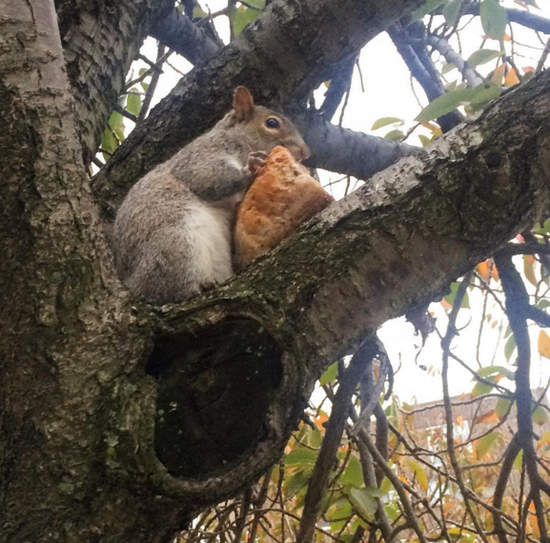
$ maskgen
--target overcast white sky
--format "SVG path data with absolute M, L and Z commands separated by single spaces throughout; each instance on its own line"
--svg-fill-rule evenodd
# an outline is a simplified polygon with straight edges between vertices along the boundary
M 369 130 L 376 119 L 388 116 L 403 118 L 405 131 L 414 124 L 414 119 L 421 109 L 411 89 L 410 74 L 387 35 L 383 33 L 368 43 L 361 54 L 360 64 L 365 93 L 361 89 L 359 71 L 355 70 L 352 89 L 342 124 L 349 128 L 382 136 L 393 127 L 386 127 L 376 131 Z M 399 319 L 383 325 L 379 333 L 386 346 L 395 369 L 400 368 L 395 379 L 395 388 L 400 398 L 405 401 L 428 401 L 441 397 L 441 358 L 438 339 L 434 333 L 415 362 L 420 340 L 412 334 L 412 326 Z M 461 325 L 469 324 L 455 341 L 456 352 L 473 365 L 476 355 L 476 334 L 479 327 L 479 317 L 482 299 L 471 292 L 469 300 L 473 311 L 463 310 L 460 315 Z M 518 46 L 519 59 L 518 67 L 536 66 L 542 46 L 533 32 L 518 25 L 513 25 L 514 39 L 521 43 L 537 46 L 537 50 Z M 481 365 L 505 365 L 502 355 L 502 342 L 495 352 L 495 344 L 498 340 L 497 328 L 488 335 L 479 350 Z M 483 33 L 478 17 L 462 34 L 462 48 L 465 57 L 481 47 Z M 544 360 L 540 364 L 536 346 L 536 336 L 538 332 L 533 328 L 534 337 L 532 382 L 533 386 L 543 386 L 550 375 L 550 361 Z M 474 386 L 469 375 L 452 363 L 450 376 L 451 394 L 457 394 L 468 391 Z M 181 76 L 175 70 L 165 67 L 154 104 L 168 93 Z M 437 318 L 438 327 L 444 332 L 446 321 L 445 314 L 440 304 L 432 304 L 433 310 Z M 215 12 L 225 6 L 224 0 L 209 0 L 200 2 L 205 9 Z M 532 12 L 550 19 L 550 0 L 537 0 L 540 9 Z M 183 58 L 173 55 L 169 61 L 184 73 L 192 68 Z M 143 48 L 149 58 L 155 58 L 156 48 L 154 40 L 149 39 Z M 489 39 L 483 46 L 488 49 L 498 49 L 498 42 Z M 222 37 L 227 36 L 227 24 L 221 20 L 218 24 Z M 416 93 L 424 106 L 428 101 L 415 83 Z M 418 135 L 416 131 L 408 140 L 411 144 L 419 145 Z M 449 82 L 460 76 L 456 70 L 447 74 Z M 519 8 L 513 1 L 505 1 L 504 6 Z M 480 69 L 491 70 L 495 65 L 493 61 Z M 339 197 L 341 190 L 337 188 L 335 196 Z M 540 35 L 544 41 L 549 36 Z M 485 327 L 493 325 L 489 321 Z

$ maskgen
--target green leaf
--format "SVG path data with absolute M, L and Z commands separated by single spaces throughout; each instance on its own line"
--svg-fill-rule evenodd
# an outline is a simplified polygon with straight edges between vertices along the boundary
M 368 519 L 371 519 L 377 510 L 377 502 L 369 493 L 366 488 L 360 488 L 350 487 L 346 493 L 355 510 L 362 516 Z
M 494 385 L 481 382 L 477 382 L 473 388 L 471 393 L 473 397 L 477 397 L 488 393 L 493 389 Z
M 429 13 L 430 13 L 441 6 L 446 3 L 446 0 L 427 0 L 424 4 L 420 6 L 411 14 L 414 19 L 420 19 Z
M 498 440 L 499 436 L 498 432 L 494 431 L 477 440 L 476 449 L 479 456 L 482 457 L 487 453 L 496 442 Z
M 316 460 L 318 455 L 318 451 L 306 448 L 307 447 L 297 447 L 292 451 L 284 457 L 284 464 L 288 466 L 297 465 L 302 465 L 306 464 L 313 465 Z
M 502 420 L 503 418 L 509 410 L 512 401 L 506 398 L 500 398 L 497 402 L 495 407 L 495 411 L 499 418 Z
M 490 378 L 502 375 L 514 381 L 515 377 L 515 372 L 512 370 L 502 366 L 492 365 L 481 368 L 476 373 L 482 377 Z
M 486 34 L 493 39 L 501 40 L 503 37 L 508 19 L 506 10 L 500 5 L 499 0 L 483 0 L 480 5 L 480 15 L 483 28 Z
M 386 513 L 391 521 L 394 522 L 401 514 L 401 512 L 399 508 L 395 504 L 391 503 L 390 503 L 386 505 L 385 504 L 385 509 Z
M 261 2 L 257 1 L 254 5 L 259 4 L 263 4 L 255 6 L 261 9 L 254 9 L 248 8 L 242 5 L 237 8 L 233 10 L 230 16 L 231 25 L 235 36 L 239 35 L 242 31 L 247 25 L 258 17 L 266 2 Z
M 460 282 L 453 282 L 450 286 L 450 293 L 444 298 L 451 306 L 454 302 L 458 288 Z M 463 299 L 461 307 L 464 308 L 470 308 L 468 296 L 468 293 L 466 292 Z
M 535 424 L 542 425 L 549 421 L 548 413 L 540 406 L 537 406 L 534 410 L 532 414 L 532 419 Z
M 447 25 L 454 26 L 457 22 L 460 10 L 462 4 L 462 0 L 451 0 L 445 7 L 443 10 L 443 14 L 445 18 Z
M 361 487 L 363 483 L 362 469 L 360 463 L 356 457 L 351 456 L 346 468 L 340 477 L 340 482 L 345 485 L 350 485 L 356 487 Z
M 192 14 L 193 18 L 201 18 L 206 16 L 207 14 L 208 13 L 204 12 L 200 6 L 197 6 L 193 8 L 193 10 Z
M 404 123 L 405 122 L 401 119 L 396 117 L 384 117 L 377 119 L 373 124 L 370 130 L 375 130 L 388 125 L 393 124 L 403 125 Z
M 308 431 L 305 436 L 305 441 L 308 446 L 315 448 L 319 448 L 322 442 L 322 435 L 320 431 L 317 427 L 313 428 L 308 426 Z
M 492 100 L 498 97 L 501 93 L 501 88 L 497 85 L 491 84 L 489 85 L 480 85 L 472 89 L 472 93 L 469 100 L 470 104 L 477 109 L 483 107 Z
M 127 96 L 126 106 L 126 110 L 133 115 L 138 116 L 141 109 L 141 96 L 136 88 L 132 88 Z
M 425 107 L 416 118 L 417 121 L 424 122 L 440 117 L 452 111 L 461 105 L 470 103 L 475 106 L 480 106 L 497 97 L 500 93 L 500 88 L 495 85 L 482 84 L 473 88 L 468 88 L 460 87 L 450 91 L 438 97 Z
M 101 147 L 108 152 L 112 154 L 118 147 L 118 143 L 110 128 L 106 128 L 103 133 L 101 143 Z
M 286 480 L 285 489 L 285 493 L 287 498 L 292 498 L 301 490 L 306 486 L 312 473 L 305 470 L 300 470 L 295 473 L 290 477 Z
M 115 111 L 111 115 L 108 121 L 109 126 L 115 133 L 119 140 L 119 141 L 123 141 L 125 139 L 123 117 L 120 113 Z
M 515 339 L 513 334 L 511 334 L 508 338 L 505 344 L 504 348 L 504 352 L 505 358 L 509 361 L 513 354 L 516 348 L 516 344 Z
M 416 479 L 424 491 L 426 491 L 428 486 L 428 481 L 426 472 L 422 466 L 417 462 L 411 459 L 407 459 L 406 464 L 414 473 Z
M 115 111 L 110 115 L 108 122 L 109 126 L 114 130 L 117 130 L 123 123 L 123 116 L 119 112 Z
M 339 519 L 343 519 L 351 516 L 353 512 L 351 504 L 348 500 L 344 498 L 344 499 L 340 498 L 336 503 L 336 507 L 331 508 L 329 516 L 329 521 Z
M 322 386 L 333 382 L 337 376 L 338 370 L 338 364 L 339 363 L 335 362 L 329 366 L 321 376 L 319 379 L 319 384 Z
M 521 470 L 522 466 L 523 456 L 523 449 L 521 449 L 518 453 L 515 459 L 513 464 L 516 469 Z
M 382 489 L 374 486 L 370 486 L 369 485 L 365 486 L 365 488 L 366 492 L 372 497 L 374 498 L 378 498 L 382 497 L 385 493 Z
M 500 56 L 501 52 L 497 50 L 483 49 L 479 49 L 471 54 L 468 58 L 467 62 L 471 67 L 475 67 L 486 63 Z
M 425 122 L 435 119 L 452 111 L 463 103 L 468 101 L 471 94 L 471 89 L 467 88 L 457 88 L 438 97 L 425 107 L 415 119 L 419 122 Z
M 390 480 L 385 476 L 384 477 L 380 485 L 380 488 L 383 494 L 387 494 L 391 490 L 393 489 L 393 486 Z
M 404 139 L 405 135 L 402 131 L 398 130 L 393 130 L 384 135 L 384 139 L 393 140 L 391 141 L 396 141 Z

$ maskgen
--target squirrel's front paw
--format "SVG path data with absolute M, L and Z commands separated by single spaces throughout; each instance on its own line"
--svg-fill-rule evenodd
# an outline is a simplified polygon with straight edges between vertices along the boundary
M 263 170 L 265 168 L 266 162 L 265 162 L 268 156 L 266 152 L 260 151 L 249 152 L 248 159 L 247 168 L 252 178 L 253 178 L 260 174 Z

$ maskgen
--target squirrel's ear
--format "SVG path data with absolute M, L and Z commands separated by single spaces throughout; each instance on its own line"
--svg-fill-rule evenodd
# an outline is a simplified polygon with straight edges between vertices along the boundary
M 233 97 L 233 104 L 234 114 L 237 121 L 248 121 L 252 117 L 254 104 L 252 95 L 247 87 L 243 86 L 236 86 Z

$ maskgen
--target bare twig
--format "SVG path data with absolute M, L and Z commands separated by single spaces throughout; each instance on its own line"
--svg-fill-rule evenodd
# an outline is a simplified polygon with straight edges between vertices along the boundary
M 322 497 L 327 484 L 331 466 L 334 461 L 338 447 L 340 443 L 348 413 L 350 400 L 366 366 L 366 362 L 377 353 L 377 343 L 369 336 L 362 344 L 357 352 L 353 357 L 347 370 L 341 375 L 340 384 L 334 399 L 333 408 L 324 439 L 317 459 L 315 464 L 304 502 L 303 514 L 297 539 L 297 543 L 309 543 L 312 539 Z

